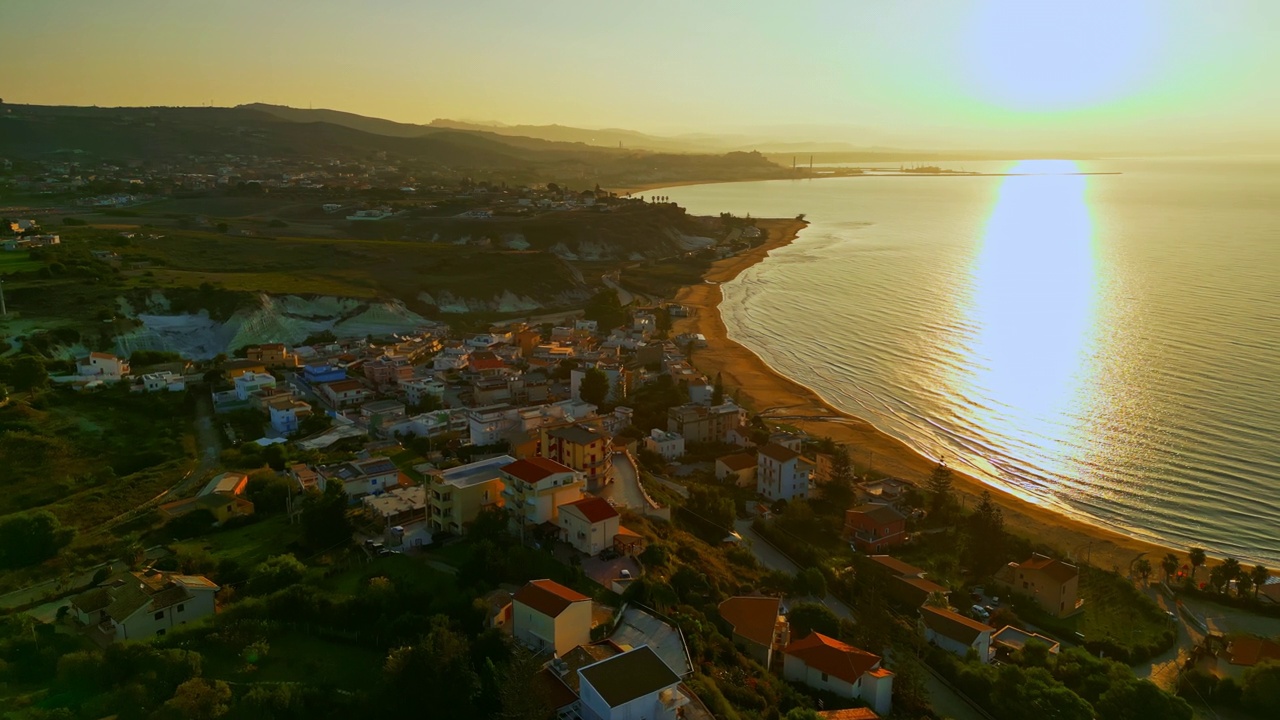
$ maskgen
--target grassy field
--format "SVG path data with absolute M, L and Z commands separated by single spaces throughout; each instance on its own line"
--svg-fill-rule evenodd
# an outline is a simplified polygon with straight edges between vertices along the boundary
M 627 289 L 650 295 L 661 297 L 673 296 L 676 290 L 684 286 L 701 283 L 703 276 L 710 264 L 709 260 L 690 258 L 680 258 L 642 266 L 625 268 L 622 272 L 620 279 L 622 285 Z
M 289 524 L 285 516 L 277 516 L 245 526 L 171 544 L 172 549 L 180 556 L 190 557 L 207 556 L 216 561 L 231 560 L 250 569 L 271 556 L 290 552 L 287 548 L 301 537 L 301 525 Z
M 44 264 L 39 261 L 30 259 L 26 251 L 14 252 L 10 252 L 0 251 L 0 275 L 38 270 Z

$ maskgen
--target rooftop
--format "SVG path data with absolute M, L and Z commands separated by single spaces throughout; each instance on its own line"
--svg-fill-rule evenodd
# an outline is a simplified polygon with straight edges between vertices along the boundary
M 993 632 L 994 628 L 980 622 L 959 614 L 951 610 L 925 605 L 920 608 L 921 618 L 928 627 L 941 635 L 970 645 L 982 632 Z
M 605 435 L 595 430 L 579 425 L 571 425 L 554 429 L 547 432 L 549 436 L 555 438 L 562 439 L 575 444 L 585 445 L 605 438 Z
M 624 649 L 646 646 L 655 652 L 669 668 L 679 675 L 686 676 L 694 671 L 688 653 L 683 636 L 675 626 L 635 605 L 626 607 L 610 639 L 615 644 Z
M 878 524 L 885 525 L 906 519 L 904 515 L 890 505 L 879 503 L 867 503 L 851 509 L 847 512 L 861 515 Z
M 679 683 L 679 677 L 647 646 L 642 646 L 578 670 L 582 680 L 592 686 L 610 708 L 615 708 L 636 699 L 662 690 Z
M 869 559 L 898 576 L 908 576 L 921 577 L 926 573 L 923 569 L 916 567 L 889 555 L 872 555 Z
M 719 613 L 733 628 L 734 633 L 760 645 L 768 647 L 772 645 L 777 624 L 781 602 L 779 598 L 767 597 L 736 596 L 727 599 L 719 604 Z
M 590 598 L 572 589 L 548 579 L 529 581 L 513 595 L 513 601 L 519 602 L 548 617 L 557 617 L 566 609 L 576 602 L 590 602 Z
M 1079 572 L 1077 567 L 1062 561 L 1035 552 L 1030 559 L 1018 564 L 1019 569 L 1025 571 L 1040 571 L 1058 583 L 1063 583 L 1078 576 Z
M 566 508 L 572 507 L 586 518 L 588 522 L 593 524 L 620 516 L 615 508 L 602 498 L 592 496 L 560 506 L 562 511 Z
M 1029 641 L 1036 640 L 1048 647 L 1051 654 L 1059 653 L 1060 646 L 1058 642 L 1050 638 L 1015 627 L 1007 625 L 994 633 L 992 637 L 992 643 L 1016 650 L 1022 649 Z
M 787 655 L 798 658 L 808 666 L 852 684 L 858 682 L 862 675 L 875 669 L 881 663 L 878 656 L 816 632 L 811 632 L 808 636 L 787 646 L 784 651 Z
M 496 457 L 474 462 L 439 472 L 436 476 L 440 482 L 460 488 L 467 487 L 500 478 L 500 470 L 516 461 L 510 455 L 501 455 Z
M 785 463 L 801 457 L 799 453 L 787 447 L 771 442 L 760 449 L 760 455 L 767 457 L 777 462 Z
M 717 462 L 723 464 L 732 471 L 736 472 L 757 467 L 758 462 L 756 456 L 749 453 L 735 453 L 717 458 Z
M 534 484 L 555 474 L 575 472 L 570 468 L 551 460 L 540 457 L 533 457 L 515 461 L 501 468 L 502 471 L 527 483 Z

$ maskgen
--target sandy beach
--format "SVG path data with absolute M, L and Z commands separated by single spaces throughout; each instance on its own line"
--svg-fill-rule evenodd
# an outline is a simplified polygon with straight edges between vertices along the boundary
M 828 436 L 848 446 L 852 458 L 861 469 L 872 457 L 875 470 L 921 484 L 934 467 L 934 462 L 865 421 L 835 409 L 812 390 L 774 371 L 758 356 L 728 336 L 718 308 L 722 298 L 720 284 L 731 280 L 744 270 L 765 258 L 771 251 L 791 243 L 808 223 L 790 219 L 758 221 L 769 236 L 764 244 L 736 256 L 715 262 L 704 276 L 705 284 L 682 288 L 675 299 L 691 308 L 690 316 L 673 322 L 674 333 L 699 332 L 707 338 L 708 347 L 695 353 L 692 362 L 701 371 L 712 377 L 721 372 L 727 392 L 738 392 L 741 403 L 755 411 L 797 427 L 814 436 Z M 990 490 L 1003 509 L 1007 529 L 1049 545 L 1078 560 L 1127 573 L 1130 563 L 1145 553 L 1155 566 L 1166 552 L 1174 552 L 1185 563 L 1186 548 L 1165 548 L 1070 518 L 997 489 L 957 471 L 954 483 L 969 507 L 983 490 Z

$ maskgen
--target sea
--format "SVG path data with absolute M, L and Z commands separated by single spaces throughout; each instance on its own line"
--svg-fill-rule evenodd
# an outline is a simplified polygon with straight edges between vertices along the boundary
M 812 388 L 833 405 L 904 441 L 919 452 L 971 473 L 985 482 L 1075 518 L 1175 548 L 1204 547 L 1212 554 L 1280 567 L 1280 159 L 1121 159 L 938 164 L 949 169 L 997 173 L 1002 176 L 898 176 L 873 173 L 857 177 L 714 184 L 654 190 L 699 215 L 726 213 L 759 217 L 804 216 L 811 223 L 796 240 L 724 285 L 722 312 L 729 334 L 779 372 Z

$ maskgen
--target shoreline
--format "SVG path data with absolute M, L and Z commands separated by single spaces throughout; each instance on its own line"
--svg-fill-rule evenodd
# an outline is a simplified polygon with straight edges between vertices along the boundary
M 1123 175 L 1118 171 L 1087 171 L 1054 173 L 980 172 L 962 172 L 918 173 L 882 171 L 844 174 L 827 173 L 810 176 L 800 177 L 747 178 L 724 180 L 691 180 L 647 183 L 631 186 L 624 186 L 608 189 L 620 196 L 624 196 L 648 192 L 652 190 L 700 185 L 722 184 L 752 182 L 795 181 L 849 178 L 920 177 L 999 177 L 1022 176 L 1082 176 Z
M 672 333 L 702 333 L 707 339 L 707 348 L 695 353 L 691 363 L 710 377 L 720 372 L 725 386 L 739 392 L 742 404 L 764 415 L 800 415 L 808 419 L 784 419 L 814 437 L 827 436 L 849 447 L 851 459 L 862 466 L 870 453 L 876 470 L 922 486 L 936 462 L 862 419 L 833 407 L 812 389 L 776 371 L 749 349 L 729 337 L 719 309 L 723 296 L 720 286 L 764 259 L 772 251 L 790 244 L 809 223 L 794 219 L 766 219 L 757 223 L 767 234 L 766 242 L 741 254 L 714 262 L 704 275 L 702 285 L 681 287 L 674 300 L 692 309 L 690 317 L 674 319 Z M 1055 509 L 1035 504 L 953 468 L 954 487 L 966 506 L 971 506 L 985 489 L 1004 512 L 1006 530 L 1050 546 L 1078 561 L 1127 574 L 1131 562 L 1144 555 L 1158 568 L 1159 559 L 1171 551 L 1185 564 L 1187 549 L 1163 546 L 1064 515 Z

